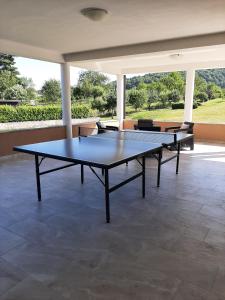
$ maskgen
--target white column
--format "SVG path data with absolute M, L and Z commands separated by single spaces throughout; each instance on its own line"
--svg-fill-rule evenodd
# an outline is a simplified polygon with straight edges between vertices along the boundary
M 118 74 L 117 77 L 117 118 L 119 122 L 119 128 L 122 129 L 123 129 L 124 110 L 124 76 L 122 74 Z
M 185 98 L 184 117 L 184 121 L 188 121 L 191 122 L 192 120 L 193 105 L 194 95 L 194 91 L 195 75 L 195 71 L 194 69 L 190 69 L 186 71 L 186 81 L 185 94 Z
M 61 63 L 61 80 L 62 100 L 62 111 L 63 125 L 67 126 L 66 127 L 66 130 L 67 138 L 72 138 L 72 126 L 71 107 L 71 96 L 70 77 L 70 67 L 68 63 Z

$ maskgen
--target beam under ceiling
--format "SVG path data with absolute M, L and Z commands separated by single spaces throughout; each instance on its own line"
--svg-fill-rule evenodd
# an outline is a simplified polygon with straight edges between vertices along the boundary
M 63 54 L 64 60 L 67 62 L 77 62 L 81 61 L 102 59 L 107 58 L 120 57 L 132 55 L 143 54 L 165 51 L 177 50 L 184 49 L 201 47 L 214 46 L 225 45 L 225 32 L 221 32 L 219 33 L 211 34 L 180 38 L 167 40 L 144 43 L 128 45 L 124 46 L 113 47 L 101 49 L 96 49 L 87 51 L 79 52 L 67 53 Z

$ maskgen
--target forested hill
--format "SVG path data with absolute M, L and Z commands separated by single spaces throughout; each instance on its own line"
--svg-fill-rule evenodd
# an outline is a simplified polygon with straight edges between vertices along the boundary
M 219 86 L 223 88 L 225 88 L 225 69 L 210 69 L 206 70 L 201 70 L 197 71 L 197 74 L 208 82 L 212 82 Z M 135 76 L 131 78 L 127 78 L 127 88 L 129 89 L 135 87 L 137 87 L 140 82 L 149 83 L 156 81 L 168 75 L 168 73 L 150 73 L 142 76 Z M 184 75 L 183 71 L 181 73 Z
M 198 74 L 208 82 L 212 82 L 219 86 L 223 88 L 225 88 L 225 69 L 211 69 L 207 70 L 201 70 L 197 71 Z

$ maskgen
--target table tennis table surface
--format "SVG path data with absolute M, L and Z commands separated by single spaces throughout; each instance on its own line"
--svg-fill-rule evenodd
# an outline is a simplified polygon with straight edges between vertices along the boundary
M 174 143 L 174 139 L 175 135 L 172 133 L 162 133 L 128 130 L 117 131 L 82 137 L 45 142 L 27 145 L 14 147 L 14 150 L 18 151 L 51 158 L 73 162 L 76 161 L 77 163 L 90 164 L 97 167 L 101 167 L 105 166 L 112 167 L 119 163 L 127 161 L 141 155 L 159 150 L 162 146 L 164 144 L 170 145 Z M 176 138 L 178 142 L 190 138 L 191 135 L 183 133 L 177 133 Z
M 189 139 L 193 136 L 193 134 L 189 134 L 182 132 L 175 133 L 163 132 L 148 131 L 134 130 L 123 130 L 121 131 L 110 131 L 96 135 L 92 135 L 91 137 L 106 138 L 110 139 L 123 140 L 137 141 L 142 142 L 159 144 L 164 145 L 172 145 L 177 142 L 177 143 L 182 142 Z
M 161 143 L 154 143 L 130 140 L 126 140 L 117 138 L 106 138 L 102 135 L 97 135 L 95 136 L 81 137 L 70 139 L 59 140 L 14 147 L 14 150 L 35 155 L 71 162 L 80 163 L 86 165 L 91 165 L 97 167 L 113 167 L 120 163 L 129 161 L 139 156 L 142 156 L 150 152 L 161 150 Z

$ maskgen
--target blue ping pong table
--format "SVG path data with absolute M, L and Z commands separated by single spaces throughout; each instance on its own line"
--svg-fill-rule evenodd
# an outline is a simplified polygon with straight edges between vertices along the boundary
M 142 142 L 154 144 L 160 144 L 162 151 L 157 153 L 151 153 L 151 156 L 158 160 L 157 186 L 160 187 L 160 182 L 161 166 L 166 163 L 176 158 L 176 174 L 178 174 L 179 168 L 180 152 L 182 144 L 189 140 L 193 138 L 193 134 L 189 134 L 182 132 L 175 133 L 167 132 L 146 131 L 138 130 L 132 130 L 110 131 L 106 131 L 100 134 L 95 134 L 95 128 L 79 127 L 79 135 L 82 136 L 100 137 L 105 139 L 128 140 L 136 142 Z M 163 156 L 164 150 L 169 150 L 166 152 L 170 152 L 170 155 L 165 158 Z
M 177 159 L 177 173 L 178 171 L 180 143 L 186 139 L 189 135 L 181 134 L 183 135 L 169 133 L 162 135 L 153 134 L 148 132 L 148 134 L 137 131 L 123 131 L 119 132 L 110 132 L 96 135 L 86 136 L 81 136 L 76 138 L 59 140 L 14 147 L 13 150 L 34 155 L 35 159 L 36 178 L 38 199 L 40 202 L 42 198 L 41 191 L 41 185 L 40 176 L 66 168 L 71 167 L 76 165 L 80 165 L 81 182 L 83 185 L 84 179 L 84 166 L 88 166 L 104 186 L 105 198 L 106 222 L 110 223 L 110 193 L 141 176 L 142 179 L 142 197 L 145 197 L 145 160 L 147 156 L 154 155 L 158 160 L 158 186 L 159 184 L 161 164 L 166 162 L 167 160 L 162 161 L 162 153 L 163 147 L 178 146 L 178 153 L 175 155 Z M 113 186 L 109 185 L 110 170 L 118 166 L 133 160 L 137 161 L 141 168 L 138 173 Z M 45 157 L 68 162 L 68 164 L 48 170 L 41 171 L 40 167 Z M 98 168 L 102 171 L 99 175 Z

